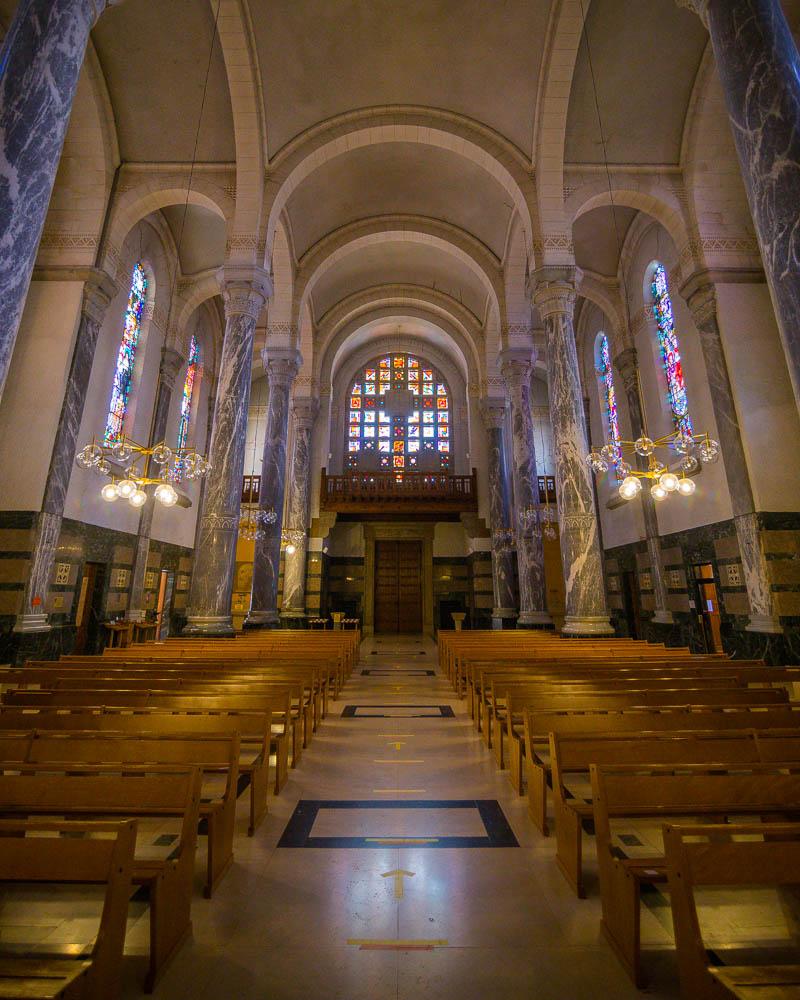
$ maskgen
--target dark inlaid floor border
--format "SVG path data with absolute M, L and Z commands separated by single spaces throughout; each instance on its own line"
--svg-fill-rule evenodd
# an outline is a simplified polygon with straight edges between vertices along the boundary
M 486 831 L 486 836 L 446 836 L 433 839 L 428 843 L 411 843 L 404 849 L 469 848 L 518 848 L 519 844 L 497 800 L 465 800 L 391 800 L 387 801 L 365 800 L 301 800 L 296 807 L 277 845 L 278 848 L 313 848 L 384 849 L 388 846 L 404 848 L 402 844 L 388 845 L 385 841 L 393 839 L 391 831 L 380 837 L 312 837 L 311 832 L 320 809 L 474 809 L 478 811 Z M 423 831 L 410 840 L 424 840 L 427 834 Z
M 434 705 L 430 704 L 416 705 L 392 704 L 351 704 L 344 707 L 340 718 L 356 719 L 375 718 L 456 718 L 451 705 Z M 422 712 L 412 715 L 403 716 L 389 715 L 379 712 L 366 712 L 365 709 L 386 709 L 384 708 L 399 709 L 435 709 L 435 712 Z
M 371 668 L 371 669 L 361 669 L 361 676 L 388 677 L 410 676 L 431 677 L 435 676 L 435 671 L 423 668 Z

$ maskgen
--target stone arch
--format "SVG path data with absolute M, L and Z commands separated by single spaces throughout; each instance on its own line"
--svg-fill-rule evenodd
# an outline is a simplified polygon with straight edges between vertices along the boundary
M 294 291 L 294 268 L 287 230 L 282 219 L 278 225 L 274 242 L 271 263 L 271 271 L 273 279 L 273 293 L 268 304 L 268 321 L 270 325 L 279 324 L 289 324 L 293 322 L 293 311 L 299 317 L 299 309 L 292 304 L 296 299 Z
M 505 188 L 522 220 L 523 229 L 531 235 L 535 210 L 535 189 L 529 163 L 515 146 L 489 128 L 460 115 L 432 108 L 411 106 L 393 106 L 367 109 L 343 114 L 311 128 L 286 145 L 275 158 L 267 185 L 265 204 L 266 230 L 266 256 L 268 260 L 277 222 L 291 194 L 302 181 L 323 164 L 360 146 L 397 142 L 433 145 L 465 157 L 484 169 Z

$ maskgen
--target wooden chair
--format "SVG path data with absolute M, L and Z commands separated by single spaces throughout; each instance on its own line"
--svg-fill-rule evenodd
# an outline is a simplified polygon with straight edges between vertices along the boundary
M 732 996 L 745 1000 L 796 1000 L 800 995 L 800 965 L 711 967 L 703 940 L 695 902 L 695 888 L 705 886 L 743 887 L 757 885 L 800 886 L 800 824 L 769 823 L 686 826 L 665 825 L 663 835 L 682 996 L 688 1000 L 723 1000 Z M 747 837 L 743 842 L 734 840 L 736 836 Z
M 0 821 L 0 885 L 25 883 L 70 885 L 97 884 L 106 886 L 99 928 L 90 952 L 73 959 L 37 956 L 33 951 L 0 956 L 0 998 L 45 1000 L 114 1000 L 120 995 L 122 963 L 136 839 L 136 822 L 98 823 L 55 823 Z M 0 905 L 0 930 L 3 909 Z

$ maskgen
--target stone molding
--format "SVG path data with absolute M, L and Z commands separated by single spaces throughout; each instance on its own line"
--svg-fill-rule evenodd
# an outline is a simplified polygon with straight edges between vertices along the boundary
M 487 430 L 503 428 L 507 411 L 506 400 L 490 397 L 485 397 L 479 400 L 479 406 L 480 412 L 484 425 Z
M 556 315 L 573 315 L 577 294 L 577 286 L 582 276 L 580 270 L 573 265 L 543 267 L 536 270 L 532 277 L 533 301 L 543 319 Z
M 218 270 L 217 275 L 225 306 L 226 317 L 245 316 L 257 321 L 268 300 L 272 296 L 273 287 L 270 275 L 262 268 L 252 266 L 228 264 Z
M 613 364 L 618 371 L 622 379 L 626 392 L 636 389 L 638 390 L 638 353 L 635 347 L 628 347 L 618 353 L 613 360 Z
M 119 290 L 118 285 L 104 270 L 92 268 L 86 275 L 83 293 L 82 312 L 90 319 L 99 324 L 103 322 L 109 305 Z
M 299 351 L 293 349 L 266 347 L 262 351 L 262 361 L 270 389 L 277 388 L 290 389 L 302 365 L 302 357 Z
M 175 381 L 186 359 L 177 351 L 168 347 L 164 347 L 162 351 L 159 373 L 159 380 L 170 389 L 174 388 Z
M 509 348 L 500 352 L 498 356 L 498 364 L 507 384 L 510 389 L 517 389 L 530 380 L 535 363 L 535 359 L 531 348 Z
M 318 398 L 308 397 L 302 397 L 292 399 L 292 412 L 294 421 L 297 427 L 307 430 L 312 430 L 320 409 L 320 404 Z
M 239 515 L 238 512 L 234 514 L 222 515 L 214 513 L 210 513 L 202 518 L 202 528 L 207 528 L 213 530 L 218 530 L 237 531 L 239 524 Z

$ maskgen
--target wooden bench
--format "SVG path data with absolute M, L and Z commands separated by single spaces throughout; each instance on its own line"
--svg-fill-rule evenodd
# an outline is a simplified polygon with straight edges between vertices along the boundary
M 663 837 L 682 995 L 693 1000 L 720 1000 L 728 995 L 743 1000 L 796 1000 L 800 995 L 800 965 L 711 967 L 703 940 L 695 902 L 694 888 L 706 886 L 800 886 L 800 824 L 769 823 L 683 826 L 665 825 Z
M 645 985 L 640 959 L 640 897 L 642 884 L 667 884 L 666 864 L 663 854 L 632 858 L 625 855 L 612 836 L 612 821 L 640 819 L 700 818 L 701 822 L 724 821 L 728 816 L 779 817 L 788 820 L 800 816 L 800 774 L 788 773 L 777 765 L 736 765 L 735 770 L 726 770 L 723 765 L 682 766 L 679 772 L 675 766 L 642 766 L 591 766 L 592 800 L 602 906 L 602 930 L 626 971 L 639 989 Z
M 21 949 L 14 954 L 0 956 L 0 997 L 42 1000 L 116 1000 L 121 990 L 121 972 L 136 839 L 136 822 L 98 823 L 55 823 L 0 821 L 0 884 L 21 883 L 71 885 L 91 884 L 105 886 L 103 906 L 97 933 L 90 951 L 81 950 L 80 958 L 47 957 Z M 0 906 L 0 932 L 3 923 Z
M 151 992 L 182 943 L 191 934 L 191 902 L 200 807 L 202 774 L 198 768 L 183 770 L 155 765 L 145 767 L 126 766 L 122 775 L 111 766 L 70 765 L 66 768 L 52 764 L 43 766 L 15 764 L 0 770 L 0 817 L 18 819 L 40 816 L 74 818 L 176 818 L 180 824 L 179 840 L 167 859 L 158 859 L 143 855 L 142 844 L 138 843 L 133 865 L 132 883 L 147 888 L 150 905 L 150 952 L 144 990 Z
M 195 734 L 105 733 L 86 731 L 56 732 L 44 730 L 26 733 L 27 747 L 19 747 L 19 737 L 13 732 L 0 731 L 0 764 L 4 765 L 17 761 L 28 764 L 58 764 L 103 765 L 158 764 L 200 768 L 204 776 L 221 775 L 224 785 L 220 788 L 203 785 L 200 809 L 200 815 L 207 838 L 207 872 L 204 893 L 210 899 L 214 890 L 233 862 L 233 849 L 240 752 L 239 733 L 199 735 Z

